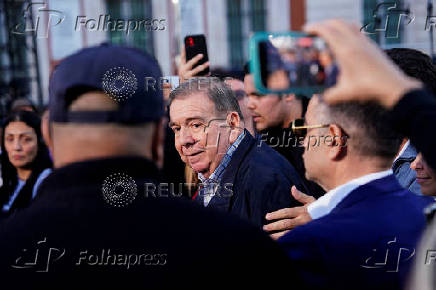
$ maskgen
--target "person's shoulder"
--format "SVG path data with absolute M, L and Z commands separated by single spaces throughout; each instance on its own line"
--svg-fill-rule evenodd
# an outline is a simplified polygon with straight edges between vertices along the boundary
M 265 143 L 258 140 L 251 146 L 253 147 L 248 151 L 244 161 L 244 163 L 255 169 L 260 168 L 267 169 L 271 172 L 282 171 L 287 169 L 291 170 L 292 166 L 286 158 Z

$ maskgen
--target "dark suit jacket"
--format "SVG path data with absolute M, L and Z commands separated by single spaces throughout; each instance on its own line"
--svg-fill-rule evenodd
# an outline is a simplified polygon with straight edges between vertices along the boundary
M 308 289 L 400 289 L 404 279 L 413 260 L 417 242 L 425 226 L 424 207 L 432 202 L 431 198 L 416 195 L 401 187 L 394 175 L 373 181 L 356 189 L 343 199 L 331 213 L 302 226 L 296 228 L 285 235 L 279 241 L 286 251 L 297 271 L 295 274 L 305 280 Z
M 282 156 L 263 142 L 254 139 L 249 132 L 245 130 L 245 136 L 232 156 L 231 160 L 222 177 L 215 196 L 211 200 L 208 207 L 220 209 L 250 221 L 254 224 L 260 227 L 266 223 L 265 217 L 266 213 L 287 207 L 291 207 L 301 205 L 291 196 L 290 189 L 294 185 L 303 192 L 308 192 L 307 188 L 292 165 Z
M 42 184 L 37 198 L 31 206 L 6 220 L 0 227 L 0 284 L 2 289 L 43 289 L 78 288 L 95 289 L 136 287 L 153 289 L 186 288 L 203 288 L 211 283 L 215 285 L 256 285 L 260 276 L 269 283 L 275 272 L 287 271 L 287 258 L 278 246 L 263 233 L 249 224 L 221 213 L 205 209 L 183 198 L 174 198 L 145 195 L 145 184 L 153 183 L 158 186 L 158 172 L 153 163 L 141 158 L 127 157 L 76 163 L 55 170 Z M 126 207 L 113 207 L 104 200 L 102 188 L 105 179 L 113 173 L 122 173 L 132 177 L 137 187 L 137 197 Z M 38 262 L 25 266 L 25 262 L 32 261 L 39 249 Z M 120 185 L 116 178 L 111 180 L 115 188 Z M 22 267 L 15 269 L 11 265 Z

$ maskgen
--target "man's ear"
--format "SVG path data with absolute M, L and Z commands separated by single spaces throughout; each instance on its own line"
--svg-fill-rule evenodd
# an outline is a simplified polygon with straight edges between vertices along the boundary
M 230 128 L 229 140 L 230 144 L 233 144 L 236 140 L 244 128 L 242 127 L 241 126 L 241 120 L 239 114 L 236 112 L 232 112 L 227 115 L 227 124 Z
M 155 122 L 155 125 L 153 130 L 152 143 L 152 159 L 159 169 L 163 169 L 164 155 L 164 125 L 165 119 L 163 118 L 158 121 Z
M 347 137 L 343 130 L 338 126 L 332 123 L 329 127 L 329 134 L 325 136 L 324 135 L 324 140 L 322 140 L 328 148 L 328 154 L 330 159 L 333 160 L 338 160 L 342 159 L 345 155 L 347 151 Z

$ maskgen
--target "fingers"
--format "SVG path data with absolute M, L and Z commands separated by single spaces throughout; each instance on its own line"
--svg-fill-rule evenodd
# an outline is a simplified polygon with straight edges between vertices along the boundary
M 343 34 L 335 27 L 331 25 L 331 21 L 319 22 L 321 23 L 310 24 L 306 25 L 304 29 L 307 33 L 316 35 L 320 37 L 327 42 L 329 47 L 336 56 L 337 51 L 341 49 L 341 43 L 347 39 L 343 39 Z
M 190 75 L 191 73 L 190 77 L 192 77 L 196 75 L 205 69 L 209 67 L 209 62 L 207 62 L 201 65 L 199 65 L 192 70 L 191 69 Z
M 192 70 L 192 66 L 193 67 L 197 64 L 199 60 L 203 58 L 203 54 L 197 54 L 197 55 L 188 61 L 186 62 L 185 67 L 186 65 L 186 70 Z
M 263 230 L 268 232 L 271 231 L 277 231 L 290 230 L 302 224 L 300 220 L 296 219 L 283 219 L 278 221 L 277 221 L 263 226 Z
M 343 82 L 338 81 L 336 86 L 325 90 L 323 93 L 323 100 L 328 104 L 336 104 L 344 101 L 349 99 L 349 95 L 351 95 L 351 93 L 347 93 L 349 89 L 345 86 L 341 84 L 343 84 Z
M 185 47 L 183 44 L 181 51 L 181 63 L 182 65 L 186 64 L 186 56 Z
M 284 235 L 289 232 L 289 230 L 285 230 L 287 231 L 284 231 L 272 234 L 270 236 L 273 240 L 277 240 L 278 239 Z
M 292 196 L 298 201 L 300 202 L 304 205 L 309 204 L 315 201 L 315 198 L 311 196 L 307 195 L 300 191 L 294 186 L 292 186 L 291 191 Z
M 301 214 L 305 211 L 304 207 L 295 207 L 293 208 L 286 208 L 275 211 L 267 214 L 266 217 L 267 220 L 274 220 L 288 218 L 292 218 L 296 217 Z
M 183 52 L 182 57 L 182 64 L 180 68 L 179 76 L 182 82 L 187 80 L 190 78 L 195 76 L 200 72 L 209 67 L 209 62 L 207 62 L 203 64 L 197 66 L 193 69 L 194 66 L 203 58 L 203 54 L 199 54 L 194 57 L 187 62 L 183 63 L 183 59 L 185 59 L 185 56 Z

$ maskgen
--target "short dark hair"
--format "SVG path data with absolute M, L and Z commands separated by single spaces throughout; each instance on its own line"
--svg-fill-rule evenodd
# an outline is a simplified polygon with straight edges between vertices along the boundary
M 409 76 L 417 79 L 423 82 L 425 86 L 429 89 L 432 94 L 436 96 L 436 67 L 433 63 L 431 57 L 420 51 L 414 49 L 406 48 L 392 48 L 394 49 L 385 50 L 385 52 L 388 56 L 405 74 Z
M 327 114 L 328 122 L 339 125 L 343 129 L 350 139 L 347 144 L 356 150 L 360 155 L 378 157 L 391 160 L 397 155 L 401 144 L 402 138 L 389 126 L 390 122 L 389 117 L 390 115 L 388 111 L 380 105 L 374 102 L 368 102 L 364 103 L 358 102 L 348 102 L 332 105 L 323 104 L 327 109 Z
M 214 103 L 216 112 L 221 113 L 228 113 L 232 111 L 237 112 L 241 120 L 243 120 L 243 116 L 240 109 L 239 104 L 233 92 L 229 86 L 222 81 L 215 77 L 200 77 L 196 78 L 192 78 L 185 82 L 171 92 L 169 98 L 169 106 L 171 106 L 172 101 L 178 97 L 182 96 L 186 96 L 198 92 L 202 92 Z
M 219 68 L 211 71 L 211 75 L 212 77 L 216 77 L 223 81 L 225 81 L 229 79 L 234 79 L 239 80 L 243 82 L 244 77 L 244 73 L 243 71 L 231 70 L 227 70 L 220 68 Z

